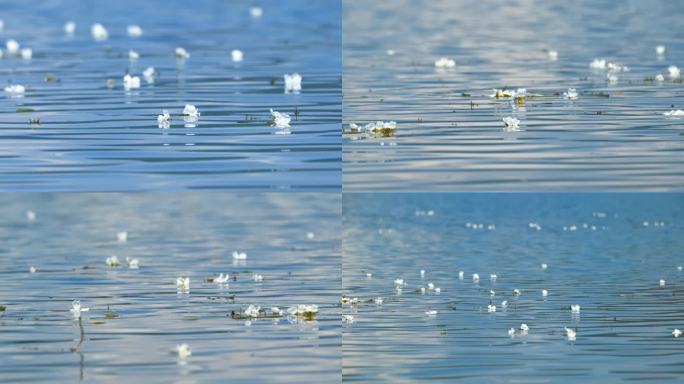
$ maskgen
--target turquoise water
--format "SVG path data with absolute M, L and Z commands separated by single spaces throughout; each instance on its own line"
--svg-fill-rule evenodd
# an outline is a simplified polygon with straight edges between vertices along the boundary
M 295 0 L 286 2 L 272 0 L 259 2 L 264 14 L 259 18 L 250 17 L 251 1 L 133 1 L 91 2 L 70 0 L 62 1 L 0 1 L 0 17 L 5 23 L 0 42 L 4 52 L 6 39 L 14 39 L 34 52 L 30 61 L 6 55 L 0 61 L 0 82 L 24 85 L 27 89 L 22 98 L 0 92 L 0 190 L 18 191 L 177 191 L 194 189 L 303 190 L 338 190 L 341 186 L 341 141 L 340 136 L 341 102 L 340 51 L 341 37 L 340 2 Z M 290 135 L 279 135 L 277 129 L 268 125 L 270 108 L 292 115 Z M 283 75 L 297 72 L 303 76 L 301 93 L 284 93 Z M 194 104 L 202 114 L 196 124 L 186 124 L 180 116 L 184 104 Z M 101 22 L 109 32 L 109 40 L 96 43 L 90 33 L 90 25 Z M 124 90 L 122 82 L 126 71 L 142 79 L 139 89 Z M 156 118 L 166 108 L 172 116 L 170 129 L 159 129 Z M 152 65 L 158 74 L 153 83 L 147 83 L 141 72 Z M 134 23 L 143 29 L 142 37 L 129 37 L 125 28 Z M 177 60 L 173 52 L 179 45 L 192 55 L 186 60 Z M 62 28 L 69 19 L 77 23 L 74 35 L 69 37 Z M 234 63 L 230 58 L 233 48 L 244 52 L 243 62 Z M 129 61 L 128 52 L 132 49 L 141 55 L 137 61 Z M 107 87 L 107 79 L 115 80 L 113 88 Z M 29 124 L 30 119 L 39 119 L 41 124 Z
M 343 307 L 343 313 L 354 315 L 354 323 L 343 325 L 343 379 L 350 382 L 464 382 L 511 383 L 656 381 L 673 383 L 681 381 L 684 341 L 671 335 L 674 328 L 684 329 L 684 273 L 676 268 L 684 265 L 684 196 L 669 194 L 346 194 L 343 199 L 343 295 L 360 298 L 362 304 Z M 564 326 L 576 331 L 576 340 L 570 341 L 564 335 Z M 406 280 L 400 295 L 396 290 L 394 279 Z M 530 327 L 526 336 L 517 330 L 523 322 Z M 430 282 L 442 290 L 439 294 L 426 288 Z M 570 313 L 572 304 L 580 304 L 580 314 Z M 384 299 L 381 305 L 367 301 L 379 297 Z M 497 306 L 496 312 L 488 313 L 490 303 Z M 516 336 L 508 336 L 509 328 L 516 328 Z M 437 310 L 436 316 L 426 316 L 428 310 Z M 477 283 L 472 280 L 475 272 L 481 277 Z M 509 303 L 506 309 L 500 306 L 505 299 Z M 459 279 L 459 271 L 464 271 L 464 280 Z
M 380 120 L 397 122 L 397 132 L 390 138 L 345 135 L 343 142 L 344 190 L 427 191 L 613 191 L 680 191 L 684 186 L 680 159 L 684 145 L 684 120 L 663 117 L 663 112 L 684 108 L 681 80 L 668 77 L 668 66 L 684 67 L 684 11 L 669 1 L 576 1 L 572 2 L 518 1 L 509 2 L 436 0 L 376 2 L 345 0 L 343 4 L 343 124 L 363 124 Z M 489 98 L 493 88 L 523 88 L 546 97 L 528 99 L 523 105 Z M 618 80 L 615 84 L 608 83 L 605 70 L 592 70 L 588 64 L 598 57 L 629 67 L 629 71 L 616 73 Z M 505 132 L 502 119 L 510 115 L 520 120 L 520 132 Z M 455 68 L 437 69 L 433 63 L 441 57 L 454 59 Z M 563 99 L 562 93 L 573 87 L 580 94 L 576 100 Z M 558 51 L 558 59 L 552 62 L 544 49 Z M 659 73 L 666 75 L 663 83 L 651 80 Z M 655 47 L 665 45 L 665 54 L 658 57 Z
M 226 194 L 194 192 L 160 195 L 136 194 L 31 194 L 24 196 L 0 194 L 3 214 L 0 218 L 0 306 L 0 376 L 3 382 L 224 382 L 330 382 L 339 381 L 341 339 L 339 309 L 341 255 L 340 250 L 340 197 L 332 194 Z M 312 320 L 290 317 L 255 319 L 248 325 L 244 319 L 231 318 L 231 312 L 246 309 L 250 304 L 284 309 L 299 304 L 318 304 L 320 313 Z M 76 320 L 69 311 L 75 298 L 91 309 Z M 183 342 L 189 345 L 193 354 L 183 360 L 171 350 Z M 190 277 L 190 290 L 178 292 L 175 281 L 176 277 Z M 228 285 L 220 285 L 206 280 L 228 272 Z M 116 254 L 123 264 L 115 268 L 106 266 L 105 259 Z M 231 254 L 234 250 L 247 252 L 247 260 L 235 262 Z M 139 259 L 139 269 L 128 269 L 124 257 Z M 117 232 L 127 231 L 127 242 L 119 242 Z M 26 211 L 34 212 L 35 220 L 27 220 Z M 263 275 L 263 281 L 254 282 L 253 274 Z

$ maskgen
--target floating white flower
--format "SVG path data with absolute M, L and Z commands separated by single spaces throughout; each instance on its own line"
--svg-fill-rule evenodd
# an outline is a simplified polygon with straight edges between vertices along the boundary
M 424 287 L 420 287 L 420 289 L 419 289 L 421 294 L 425 294 L 426 292 L 426 288 Z
M 16 55 L 18 54 L 20 49 L 20 45 L 17 41 L 13 39 L 9 39 L 6 43 L 6 47 L 8 55 Z
M 494 290 L 490 290 L 490 297 L 494 297 L 496 293 Z
M 227 283 L 229 279 L 229 275 L 228 274 L 220 273 L 218 277 L 213 278 L 213 282 L 219 284 L 223 284 Z
M 472 276 L 472 281 L 476 283 L 479 282 L 480 279 L 479 274 L 475 273 Z
M 659 286 L 663 287 L 667 284 L 666 283 L 664 279 L 660 279 L 659 282 Z
M 81 316 L 81 312 L 86 312 L 90 310 L 90 308 L 83 308 L 81 304 L 80 300 L 74 300 L 72 303 L 72 307 L 69 311 L 73 314 L 74 318 L 80 318 Z
M 462 280 L 464 279 L 464 271 L 459 271 L 458 276 L 459 279 Z
M 168 111 L 169 110 L 164 110 L 163 109 L 162 114 L 158 115 L 157 119 L 159 127 L 160 128 L 169 128 L 170 126 L 171 117 Z
M 26 211 L 26 216 L 27 220 L 32 221 L 34 221 L 36 219 L 36 215 L 35 212 L 28 210 L 30 211 Z
M 253 281 L 255 282 L 259 282 L 263 281 L 263 276 L 259 274 L 255 274 L 257 273 L 253 274 Z
M 497 306 L 490 304 L 488 306 L 488 311 L 489 313 L 496 312 L 496 307 Z
M 617 76 L 611 73 L 608 73 L 606 76 L 607 79 L 609 83 L 613 84 L 617 83 L 619 79 L 618 78 Z
M 263 14 L 263 10 L 261 7 L 255 6 L 253 6 L 249 8 L 250 16 L 253 18 L 260 18 Z
M 504 117 L 503 120 L 506 132 L 507 131 L 519 131 L 519 126 L 520 120 L 510 116 L 506 117 Z
M 259 316 L 260 306 L 250 305 L 249 305 L 247 309 L 243 312 L 244 315 L 250 317 L 257 317 Z
M 655 47 L 657 55 L 660 55 L 658 56 L 664 55 L 666 49 L 664 45 L 658 45 Z
M 131 76 L 130 74 L 126 74 L 123 78 L 123 85 L 125 90 L 140 88 L 140 78 L 137 76 Z
M 382 297 L 378 297 L 374 299 L 374 302 L 379 305 L 383 304 L 384 300 Z
M 364 131 L 371 133 L 375 133 L 390 134 L 396 130 L 397 123 L 393 121 L 383 122 L 385 121 L 378 121 L 374 123 L 369 123 L 364 126 Z
M 355 316 L 346 314 L 342 316 L 342 322 L 350 324 L 354 322 L 354 317 Z
M 672 333 L 674 337 L 680 337 L 678 336 L 682 335 L 682 331 L 678 329 L 674 329 Z
M 281 316 L 283 315 L 283 311 L 278 307 L 272 307 L 271 310 L 271 312 L 275 315 Z
M 595 69 L 605 69 L 607 63 L 605 59 L 594 59 L 590 64 L 590 68 Z
M 298 92 L 302 89 L 301 85 L 302 77 L 297 73 L 293 73 L 292 75 L 288 74 L 284 74 L 284 83 L 285 93 L 294 92 Z
M 576 332 L 573 330 L 569 328 L 565 327 L 564 329 L 567 339 L 572 341 L 576 340 Z
M 135 258 L 131 258 L 127 257 L 125 259 L 127 264 L 130 269 L 138 269 L 139 267 L 139 260 Z
M 186 59 L 190 58 L 190 54 L 182 47 L 177 47 L 175 50 L 175 56 L 180 59 Z
M 567 99 L 577 99 L 578 95 L 575 88 L 568 88 L 568 90 L 567 91 L 563 93 L 563 97 Z
M 36 273 L 37 271 L 37 270 L 34 266 L 30 266 L 29 271 L 31 273 Z
M 490 281 L 495 282 L 496 282 L 497 278 L 497 275 L 495 274 L 490 274 Z
M 420 276 L 423 277 L 425 276 L 425 270 L 420 270 Z
M 176 285 L 178 289 L 183 290 L 189 290 L 190 288 L 190 278 L 188 277 L 179 277 L 177 278 L 176 279 Z
M 315 316 L 318 312 L 318 306 L 316 305 L 299 304 L 299 305 L 288 308 L 287 312 L 293 316 L 301 316 L 311 318 Z
M 572 304 L 571 307 L 571 312 L 574 313 L 580 313 L 581 308 L 579 304 Z
M 439 293 L 437 294 L 441 293 L 441 288 L 439 287 L 435 287 L 434 291 L 436 292 L 434 293 Z
M 629 71 L 629 68 L 627 66 L 623 66 L 610 62 L 608 63 L 607 63 L 606 67 L 609 72 L 624 72 Z
M 515 296 L 519 296 L 521 295 L 521 291 L 520 290 L 516 288 L 516 289 L 513 290 L 514 297 Z
M 366 273 L 366 277 L 370 279 L 371 277 L 372 279 L 372 273 Z
M 542 290 L 542 295 L 543 297 L 547 297 L 548 295 L 548 291 L 545 289 Z
M 429 310 L 424 313 L 428 316 L 435 316 L 439 313 L 438 312 L 437 310 Z
M 438 68 L 451 68 L 455 67 L 455 62 L 453 59 L 445 58 L 447 57 L 443 57 L 435 61 L 434 66 Z
M 529 328 L 527 324 L 523 323 L 522 322 L 519 328 L 522 332 L 527 333 L 529 330 Z
M 127 242 L 127 235 L 128 235 L 126 231 L 121 231 L 117 233 L 117 241 L 120 242 Z
M 185 359 L 189 356 L 191 356 L 192 352 L 191 348 L 186 344 L 181 344 L 176 346 L 174 350 L 177 354 L 180 359 Z
M 541 264 L 541 269 L 542 269 L 544 270 L 548 268 L 548 264 L 544 263 Z
M 190 104 L 186 104 L 183 110 L 182 114 L 185 116 L 192 117 L 196 118 L 200 116 L 200 114 L 198 110 L 195 106 Z
M 129 60 L 134 61 L 138 59 L 139 58 L 139 54 L 135 51 L 133 50 L 129 50 L 128 54 Z
M 503 98 L 522 99 L 526 97 L 527 93 L 526 88 L 518 88 L 517 90 L 505 89 L 493 89 L 493 93 L 488 96 L 496 99 Z
M 105 27 L 101 24 L 100 23 L 96 23 L 91 26 L 91 34 L 93 38 L 97 41 L 102 41 L 107 40 L 108 36 L 108 32 Z
M 501 306 L 504 310 L 505 309 L 508 307 L 508 301 L 505 300 L 501 302 Z
M 231 51 L 231 58 L 233 62 L 241 62 L 243 59 L 243 52 L 239 50 L 236 49 Z
M 432 282 L 428 282 L 428 289 L 430 290 L 434 290 L 435 287 L 433 283 Z
M 113 255 L 113 256 L 106 258 L 106 265 L 110 267 L 116 267 L 120 265 L 120 262 L 117 256 Z
M 510 328 L 508 331 L 508 335 L 512 337 L 513 336 L 515 335 L 515 330 L 514 328 Z
M 141 27 L 137 25 L 128 25 L 127 28 L 127 32 L 130 37 L 138 37 L 142 35 L 143 33 L 143 31 Z
M 669 76 L 672 78 L 676 78 L 680 76 L 680 69 L 677 67 L 673 65 L 672 65 L 668 67 Z
M 554 61 L 556 61 L 558 58 L 558 52 L 554 50 L 549 50 L 547 53 L 549 60 Z
M 244 252 L 233 251 L 232 256 L 234 260 L 246 260 L 247 256 L 248 255 Z
M 394 280 L 394 284 L 399 286 L 404 285 L 405 285 L 405 283 L 404 279 L 398 278 Z
M 70 22 L 65 23 L 64 28 L 65 33 L 69 35 L 75 34 L 74 33 L 76 29 L 76 23 L 72 21 L 68 21 Z
M 143 72 L 143 76 L 148 83 L 152 83 L 154 81 L 154 77 L 156 72 L 154 67 L 147 67 Z
M 286 128 L 290 127 L 289 122 L 290 124 L 291 118 L 289 115 L 285 113 L 281 113 L 270 108 L 270 112 L 272 116 L 274 126 L 278 128 Z
M 22 59 L 26 59 L 27 60 L 32 58 L 32 49 L 28 48 L 24 48 L 20 50 L 20 55 Z
M 663 74 L 660 73 L 655 76 L 655 80 L 659 82 L 663 82 L 665 79 L 663 75 Z

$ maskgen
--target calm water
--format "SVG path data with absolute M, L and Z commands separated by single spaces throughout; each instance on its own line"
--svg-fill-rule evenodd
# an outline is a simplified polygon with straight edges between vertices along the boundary
M 0 376 L 3 382 L 163 382 L 339 382 L 341 345 L 339 307 L 340 285 L 340 197 L 332 194 L 245 194 L 181 193 L 169 195 L 33 194 L 21 197 L 0 194 L 3 214 L 0 220 L 0 305 L 7 307 L 0 315 Z M 227 315 L 251 304 L 284 308 L 296 304 L 319 304 L 319 316 L 313 321 L 257 319 L 250 326 Z M 139 258 L 140 269 L 108 268 L 104 260 L 112 254 Z M 91 310 L 83 315 L 80 326 L 69 311 L 72 299 L 78 299 Z M 226 289 L 205 280 L 221 273 L 237 273 Z M 169 351 L 182 342 L 191 346 L 193 354 L 184 361 Z M 177 276 L 191 277 L 190 292 L 178 294 L 174 281 Z M 231 253 L 234 249 L 247 252 L 247 261 L 235 266 Z M 117 231 L 128 231 L 127 243 L 117 242 Z M 24 217 L 27 209 L 37 214 L 33 222 Z M 263 282 L 253 282 L 252 273 L 263 274 Z M 117 313 L 118 318 L 106 318 L 107 310 Z M 31 265 L 38 269 L 36 273 L 28 273 Z
M 511 2 L 438 0 L 375 2 L 343 0 L 343 59 L 344 125 L 391 119 L 399 124 L 394 138 L 372 138 L 350 135 L 343 138 L 344 188 L 352 190 L 529 190 L 683 190 L 684 176 L 681 165 L 684 119 L 667 119 L 661 114 L 674 108 L 684 109 L 681 84 L 668 79 L 668 65 L 684 66 L 684 10 L 668 1 L 628 1 L 617 5 L 611 1 L 556 2 L 524 0 Z M 527 88 L 529 92 L 551 96 L 575 87 L 580 97 L 573 101 L 556 96 L 528 100 L 524 106 L 513 106 L 510 101 L 490 99 L 493 88 Z M 590 70 L 589 63 L 597 57 L 629 66 L 630 72 L 618 73 L 618 83 L 608 84 L 605 71 Z M 521 120 L 521 132 L 504 133 L 502 118 L 511 115 Z M 442 56 L 454 59 L 456 64 L 454 69 L 437 70 L 433 63 Z M 551 61 L 543 49 L 558 50 L 558 61 Z M 659 44 L 666 45 L 665 57 L 659 58 L 654 47 Z M 664 72 L 665 82 L 644 81 Z M 396 52 L 392 57 L 385 52 L 390 49 Z
M 355 315 L 355 322 L 343 327 L 343 376 L 345 381 L 380 382 L 523 382 L 528 383 L 649 381 L 680 382 L 684 371 L 684 340 L 671 335 L 674 328 L 684 328 L 684 274 L 676 268 L 684 264 L 684 203 L 684 195 L 668 195 L 465 194 L 395 194 L 383 195 L 349 194 L 343 197 L 343 294 L 363 300 L 384 297 L 382 306 L 365 302 L 353 308 L 345 305 L 343 312 Z M 523 324 L 529 325 L 529 334 L 510 337 L 507 329 Z M 430 281 L 442 289 L 440 294 L 415 292 Z M 577 329 L 577 340 L 569 342 L 562 333 L 565 326 Z M 393 280 L 404 277 L 406 284 L 401 295 L 396 293 Z M 496 313 L 487 313 L 491 290 L 495 290 Z M 569 305 L 581 304 L 580 315 L 571 315 Z M 424 315 L 430 309 L 439 311 L 435 318 Z M 480 274 L 479 284 L 472 283 L 472 273 Z M 467 223 L 483 225 L 483 229 L 467 228 Z M 503 299 L 510 303 L 505 311 L 499 306 Z M 522 292 L 517 299 L 512 293 L 515 288 Z M 540 225 L 540 230 L 530 228 L 530 222 Z M 491 273 L 498 275 L 495 283 L 490 282 Z M 660 278 L 666 281 L 665 287 L 658 286 Z M 548 297 L 542 297 L 542 289 L 548 290 Z M 462 269 L 465 279 L 457 278 Z M 421 280 L 420 269 L 427 271 Z
M 341 188 L 341 141 L 340 137 L 341 101 L 341 6 L 339 1 L 279 0 L 258 1 L 264 12 L 261 18 L 250 18 L 251 1 L 113 1 L 96 3 L 76 0 L 52 1 L 2 1 L 0 15 L 6 24 L 0 42 L 4 51 L 7 38 L 33 49 L 33 59 L 0 58 L 0 80 L 4 87 L 10 82 L 28 87 L 24 97 L 17 98 L 0 91 L 0 189 L 43 191 L 65 190 L 96 191 L 217 189 L 266 189 L 325 190 Z M 270 108 L 293 115 L 290 135 L 275 135 L 276 129 L 267 125 Z M 303 92 L 284 95 L 283 74 L 301 73 Z M 195 127 L 186 127 L 180 115 L 186 102 L 198 106 L 201 116 Z M 90 35 L 90 26 L 99 21 L 109 30 L 109 40 L 97 43 Z M 126 71 L 141 77 L 142 87 L 125 92 L 121 80 Z M 168 109 L 173 117 L 170 129 L 159 129 L 156 120 L 162 109 Z M 139 38 L 128 37 L 126 30 L 128 24 L 139 24 L 145 33 Z M 140 73 L 152 65 L 160 75 L 149 85 Z M 175 47 L 183 46 L 192 56 L 183 62 L 175 59 Z M 62 26 L 71 19 L 78 25 L 73 38 L 66 35 Z M 235 64 L 230 59 L 233 48 L 244 51 L 244 61 Z M 128 60 L 129 49 L 137 51 L 141 57 L 133 63 Z M 108 89 L 106 79 L 115 79 L 115 87 Z M 28 123 L 30 118 L 40 118 L 40 125 Z M 35 112 L 17 113 L 17 109 L 31 109 Z M 50 73 L 51 82 L 43 80 Z

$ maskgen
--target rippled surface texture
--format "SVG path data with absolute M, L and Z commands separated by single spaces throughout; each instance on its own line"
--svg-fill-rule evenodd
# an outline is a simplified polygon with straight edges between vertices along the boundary
M 3 382 L 153 382 L 165 383 L 224 382 L 339 382 L 341 338 L 338 301 L 340 293 L 340 197 L 332 194 L 255 194 L 178 193 L 170 195 L 32 194 L 26 197 L 0 195 L 3 214 L 0 220 L 0 307 L 0 376 Z M 253 320 L 250 325 L 228 315 L 251 304 L 284 308 L 298 304 L 318 304 L 320 313 L 312 322 L 290 318 Z M 115 253 L 122 261 L 126 256 L 139 259 L 139 269 L 106 267 L 105 259 Z M 74 298 L 91 310 L 83 313 L 80 324 L 69 311 Z M 184 360 L 169 351 L 182 342 L 190 345 L 193 354 Z M 190 276 L 190 291 L 178 292 L 174 280 L 179 276 Z M 221 273 L 232 274 L 227 287 L 205 281 Z M 247 259 L 239 264 L 233 263 L 232 250 L 246 251 Z M 117 241 L 118 231 L 127 231 L 127 242 Z M 36 214 L 35 221 L 29 221 L 24 215 L 29 209 Z M 253 272 L 264 276 L 261 282 L 253 282 Z M 37 272 L 29 274 L 29 266 L 35 266 Z
M 487 195 L 395 194 L 385 195 L 347 194 L 343 201 L 343 294 L 363 300 L 361 305 L 344 307 L 342 312 L 355 315 L 355 322 L 343 327 L 343 378 L 350 382 L 521 382 L 525 383 L 651 381 L 679 383 L 684 372 L 684 339 L 672 337 L 673 328 L 683 329 L 684 275 L 677 267 L 684 265 L 683 247 L 684 195 L 605 195 L 527 194 Z M 523 323 L 529 325 L 529 334 L 510 337 L 507 331 Z M 576 341 L 569 341 L 563 334 L 565 326 L 577 331 Z M 418 290 L 431 282 L 442 291 L 438 294 L 428 289 L 424 295 Z M 396 293 L 394 279 L 406 280 L 401 295 Z M 581 312 L 574 316 L 568 307 L 579 303 Z M 377 297 L 384 297 L 383 305 L 366 302 Z M 498 307 L 495 313 L 487 313 L 490 302 Z M 479 273 L 480 283 L 473 283 L 473 273 Z M 433 317 L 424 314 L 430 309 L 439 312 Z M 503 299 L 509 302 L 507 309 L 500 307 Z M 513 289 L 520 289 L 521 295 L 515 298 Z M 490 281 L 490 274 L 497 274 L 496 282 Z M 459 271 L 464 271 L 464 279 L 459 281 Z
M 514 2 L 438 0 L 375 2 L 344 0 L 343 5 L 343 119 L 345 124 L 393 120 L 399 125 L 392 139 L 349 135 L 343 140 L 344 188 L 352 190 L 528 190 L 683 190 L 684 176 L 681 165 L 684 120 L 663 117 L 671 109 L 684 109 L 681 78 L 668 77 L 668 65 L 684 66 L 684 11 L 669 1 L 591 1 L 557 2 L 522 0 Z M 522 88 L 545 97 L 529 99 L 522 105 L 489 98 L 493 88 Z M 597 57 L 629 67 L 629 71 L 617 73 L 618 83 L 608 84 L 605 70 L 591 70 L 588 64 Z M 521 132 L 504 132 L 503 118 L 511 115 L 521 121 Z M 456 67 L 439 70 L 433 65 L 441 57 L 453 58 Z M 568 101 L 560 95 L 569 88 L 576 88 L 580 97 Z M 659 43 L 666 46 L 665 54 L 659 58 L 655 48 Z M 558 51 L 558 60 L 551 61 L 545 49 Z M 658 72 L 664 74 L 665 82 L 653 81 Z
M 0 79 L 4 87 L 10 82 L 28 87 L 23 97 L 13 97 L 0 91 L 0 190 L 61 190 L 98 191 L 217 189 L 222 188 L 268 190 L 272 189 L 325 190 L 341 188 L 341 81 L 340 76 L 341 8 L 340 1 L 259 1 L 264 13 L 259 19 L 250 16 L 251 1 L 119 1 L 97 2 L 68 0 L 60 1 L 0 1 L 0 19 L 4 20 L 4 31 L 0 35 L 3 51 L 7 38 L 33 50 L 33 59 L 24 60 L 6 54 L 0 61 Z M 270 108 L 292 115 L 291 135 L 275 135 L 279 130 L 267 125 Z M 283 75 L 297 72 L 303 76 L 301 93 L 284 94 Z M 180 114 L 186 103 L 197 105 L 201 114 L 198 124 L 187 128 Z M 109 40 L 97 43 L 90 35 L 90 25 L 101 22 L 109 32 Z M 126 71 L 141 78 L 141 88 L 125 91 L 121 82 Z M 165 108 L 173 115 L 170 129 L 159 129 L 156 118 Z M 152 84 L 147 83 L 141 74 L 150 65 L 159 73 Z M 136 38 L 126 35 L 129 24 L 141 25 L 144 34 Z M 179 61 L 173 56 L 176 46 L 184 47 L 192 57 Z M 66 36 L 62 26 L 71 19 L 77 24 L 74 36 Z M 244 52 L 244 61 L 235 64 L 230 58 L 233 48 Z M 141 56 L 131 63 L 127 53 L 132 49 Z M 107 88 L 107 79 L 115 80 L 114 88 Z M 30 118 L 40 119 L 40 124 L 29 124 Z M 17 113 L 18 108 L 34 111 Z

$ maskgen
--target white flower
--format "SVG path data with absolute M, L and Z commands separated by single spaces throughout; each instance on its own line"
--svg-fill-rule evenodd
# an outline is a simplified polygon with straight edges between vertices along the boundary
M 372 133 L 388 131 L 386 132 L 392 132 L 396 129 L 397 123 L 393 121 L 383 122 L 385 121 L 376 121 L 378 122 L 366 124 L 364 127 L 364 131 Z
M 279 307 L 273 307 L 272 306 L 271 311 L 274 315 L 282 316 L 283 312 Z
M 76 23 L 72 21 L 68 21 L 70 22 L 65 23 L 64 28 L 65 33 L 69 35 L 72 35 L 75 31 L 76 27 Z
M 493 93 L 488 96 L 494 98 L 510 98 L 514 99 L 525 98 L 527 94 L 526 92 L 526 88 L 518 88 L 517 90 L 503 89 L 493 89 Z
M 247 309 L 243 312 L 244 315 L 250 317 L 257 317 L 259 316 L 260 306 L 250 305 L 249 305 Z
M 674 329 L 672 333 L 674 336 L 675 337 L 679 337 L 682 333 L 682 331 L 678 329 Z
M 550 50 L 547 52 L 549 60 L 554 61 L 556 61 L 558 58 L 558 52 L 554 50 Z
M 472 281 L 475 282 L 479 282 L 480 279 L 479 274 L 475 273 L 472 276 Z
M 605 69 L 606 67 L 606 60 L 604 59 L 594 59 L 590 64 L 590 68 L 595 69 Z
M 451 68 L 455 67 L 455 62 L 453 59 L 445 58 L 447 57 L 443 57 L 434 62 L 434 66 L 438 68 Z
M 74 300 L 72 303 L 72 307 L 69 311 L 73 314 L 74 318 L 80 318 L 81 314 L 81 312 L 86 312 L 90 310 L 90 308 L 82 308 L 80 300 Z
M 36 215 L 35 212 L 28 210 L 30 211 L 26 211 L 26 216 L 27 220 L 32 221 L 34 221 L 36 219 Z
M 127 242 L 127 233 L 126 231 L 122 231 L 117 233 L 117 241 L 120 242 Z
M 370 273 L 366 273 L 366 277 L 370 279 L 371 277 L 372 279 L 372 273 L 368 272 Z
M 516 289 L 513 290 L 514 297 L 515 296 L 519 296 L 521 295 L 521 291 L 520 290 L 516 288 Z
M 160 128 L 169 128 L 170 126 L 171 117 L 168 111 L 169 110 L 163 110 L 161 115 L 158 115 L 157 119 L 159 127 Z
M 501 302 L 501 307 L 504 309 L 506 309 L 508 305 L 508 301 L 505 300 Z
M 497 275 L 495 274 L 490 274 L 490 281 L 495 282 L 497 279 Z
M 676 78 L 680 76 L 680 72 L 679 68 L 673 65 L 672 65 L 668 67 L 669 76 L 672 78 Z
M 613 84 L 618 82 L 618 77 L 615 75 L 611 73 L 608 73 L 606 76 L 607 79 L 609 83 Z
M 346 314 L 342 316 L 342 322 L 350 324 L 354 322 L 354 316 Z
M 375 303 L 379 305 L 383 304 L 384 300 L 382 297 L 378 297 L 374 299 Z
M 529 331 L 529 328 L 527 324 L 523 323 L 522 322 L 519 328 L 521 331 L 525 332 Z
M 580 310 L 581 308 L 579 304 L 572 304 L 571 307 L 571 312 L 574 313 L 580 313 Z
M 126 257 L 125 259 L 129 268 L 132 269 L 138 269 L 139 267 L 139 261 L 138 259 Z
M 548 295 L 548 291 L 545 289 L 542 290 L 542 295 L 543 297 L 547 297 Z
M 575 89 L 576 88 L 568 88 L 568 90 L 567 91 L 563 93 L 564 98 L 569 99 L 577 99 L 578 95 L 578 94 Z
M 497 306 L 490 304 L 488 306 L 488 311 L 489 313 L 496 312 L 496 307 Z
M 232 255 L 234 260 L 246 260 L 247 256 L 248 255 L 244 252 L 233 251 Z
M 263 14 L 263 9 L 260 7 L 256 6 L 252 6 L 249 10 L 250 14 L 251 17 L 256 18 L 260 18 Z
M 490 290 L 490 297 L 494 297 L 496 293 L 495 292 L 494 290 Z
M 138 59 L 139 58 L 139 54 L 135 51 L 133 50 L 129 50 L 128 54 L 129 60 L 134 61 Z
M 302 89 L 301 85 L 302 77 L 297 73 L 293 73 L 292 75 L 284 74 L 284 81 L 285 93 L 294 92 L 298 92 Z
M 425 270 L 420 270 L 420 276 L 423 277 L 425 276 Z
M 220 273 L 219 276 L 214 278 L 213 281 L 214 283 L 221 284 L 227 283 L 229 279 L 229 275 L 227 274 Z
M 274 109 L 270 109 L 270 112 L 272 116 L 273 120 L 273 124 L 278 128 L 286 128 L 290 127 L 289 122 L 290 124 L 291 118 L 288 114 L 278 112 L 273 110 Z
M 126 74 L 123 78 L 123 83 L 124 89 L 128 90 L 131 89 L 140 88 L 140 78 L 137 76 L 131 76 L 130 74 Z
M 145 79 L 148 83 L 152 83 L 154 80 L 155 72 L 155 68 L 153 67 L 148 67 L 143 71 L 143 75 Z
M 664 54 L 666 49 L 664 45 L 657 45 L 655 49 L 656 49 L 656 54 L 660 56 Z
M 432 282 L 428 282 L 428 289 L 430 290 L 434 290 L 435 287 L 433 283 Z
M 655 78 L 656 81 L 661 82 L 665 80 L 664 76 L 660 73 L 656 75 Z
M 18 54 L 20 49 L 20 45 L 17 41 L 13 39 L 9 39 L 6 43 L 6 47 L 8 55 L 14 55 Z
M 190 278 L 188 277 L 179 277 L 177 278 L 176 279 L 176 285 L 178 289 L 183 290 L 189 290 L 190 288 Z
M 97 41 L 102 41 L 107 40 L 108 36 L 108 32 L 105 27 L 101 24 L 100 23 L 96 23 L 91 26 L 91 34 L 93 38 Z
M 36 273 L 37 271 L 37 270 L 34 266 L 30 266 L 29 271 L 31 273 Z
M 255 274 L 257 273 L 253 274 L 253 280 L 254 282 L 258 282 L 263 281 L 263 276 L 259 274 Z
M 106 265 L 110 267 L 116 267 L 120 265 L 120 262 L 117 256 L 113 255 L 113 256 L 107 258 L 106 261 Z
M 567 339 L 572 341 L 576 340 L 576 332 L 573 330 L 569 328 L 566 327 L 564 328 Z
M 513 336 L 515 335 L 515 330 L 514 328 L 510 328 L 508 331 L 508 335 L 512 337 Z
M 130 37 L 138 37 L 142 35 L 143 33 L 143 31 L 141 27 L 137 25 L 128 25 L 127 28 L 127 32 Z
M 459 280 L 463 280 L 464 278 L 464 271 L 459 271 L 458 276 Z
M 28 48 L 24 48 L 20 50 L 20 55 L 22 59 L 26 59 L 27 60 L 32 58 L 32 49 Z
M 425 294 L 426 292 L 426 291 L 425 287 L 420 287 L 420 290 L 421 294 Z
M 200 114 L 198 110 L 195 106 L 190 104 L 186 104 L 184 108 L 182 113 L 184 116 L 195 117 L 195 118 L 200 116 Z
M 503 121 L 505 126 L 505 130 L 508 131 L 517 131 L 519 130 L 519 126 L 520 120 L 510 116 L 503 118 Z
M 438 312 L 437 310 L 429 310 L 424 313 L 428 316 L 435 316 L 439 313 Z
M 435 293 L 441 293 L 441 288 L 437 287 L 434 289 Z
M 318 312 L 318 306 L 316 305 L 299 304 L 299 305 L 288 308 L 287 312 L 293 316 L 303 316 L 310 317 L 315 316 Z
M 182 47 L 177 47 L 175 50 L 175 56 L 180 59 L 185 59 L 190 58 L 190 54 Z
M 241 62 L 243 59 L 243 52 L 239 50 L 236 49 L 231 51 L 231 57 L 233 62 Z
M 174 350 L 177 354 L 180 359 L 185 359 L 192 354 L 191 348 L 186 344 L 181 344 L 176 346 Z
M 667 284 L 666 283 L 664 279 L 660 279 L 659 282 L 659 286 L 663 287 Z
M 541 265 L 541 269 L 545 269 L 544 270 L 548 268 L 548 265 L 546 263 L 542 263 Z
M 627 66 L 623 66 L 610 62 L 605 65 L 609 72 L 624 72 L 629 71 L 629 68 Z
M 405 283 L 404 279 L 402 279 L 398 278 L 394 280 L 394 284 L 399 286 L 404 285 L 405 285 Z

